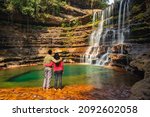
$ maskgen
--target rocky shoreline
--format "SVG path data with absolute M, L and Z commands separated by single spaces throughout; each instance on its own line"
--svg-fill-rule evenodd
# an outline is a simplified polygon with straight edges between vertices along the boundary
M 109 64 L 113 66 L 118 66 L 138 76 L 142 76 L 140 77 L 144 78 L 140 81 L 134 84 L 132 88 L 131 89 L 131 94 L 129 99 L 133 99 L 137 100 L 140 99 L 145 100 L 150 99 L 150 52 L 150 44 L 148 43 L 144 43 L 140 44 L 136 43 L 130 43 L 131 47 L 129 52 L 128 50 L 128 54 L 124 55 L 110 54 L 110 59 L 112 59 L 112 63 Z
M 130 97 L 130 99 L 134 99 L 149 100 L 150 98 L 150 58 L 149 60 L 150 56 L 150 53 L 145 53 L 140 55 L 136 58 L 138 59 L 136 59 L 130 63 L 131 65 L 144 72 L 144 79 L 138 82 L 133 86 L 131 90 L 132 94 Z

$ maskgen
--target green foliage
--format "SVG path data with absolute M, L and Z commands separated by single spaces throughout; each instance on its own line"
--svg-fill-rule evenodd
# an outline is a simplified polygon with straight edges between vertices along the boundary
M 48 18 L 52 15 L 59 16 L 61 12 L 61 8 L 65 6 L 66 5 L 68 1 L 66 0 L 7 0 L 4 4 L 5 8 L 4 8 L 1 10 L 11 14 L 15 13 L 19 13 L 23 15 L 25 15 L 29 17 L 32 17 L 39 20 L 39 19 L 46 20 L 43 18 Z M 87 2 L 94 2 L 94 5 L 99 6 L 101 8 L 105 7 L 107 6 L 106 1 L 108 0 L 87 0 Z M 81 24 L 80 21 L 76 20 L 72 21 L 72 22 L 68 24 L 68 23 L 66 24 L 62 23 L 62 27 L 71 26 L 77 26 Z
M 150 14 L 149 16 L 150 12 L 150 7 L 148 7 L 149 5 L 149 3 L 140 1 L 138 0 L 139 1 L 134 1 L 134 2 L 131 8 L 133 9 L 131 9 L 131 13 L 132 15 L 134 20 L 136 21 L 140 21 L 149 22 L 150 18 Z
M 70 23 L 63 22 L 61 25 L 61 27 L 65 28 L 66 27 L 70 27 Z
M 15 9 L 13 4 L 11 3 L 9 4 L 7 4 L 6 7 L 6 11 L 10 13 L 13 13 Z
M 61 0 L 10 0 L 6 2 L 5 5 L 6 8 L 5 9 L 7 12 L 12 13 L 16 11 L 16 12 L 20 12 L 25 15 L 31 16 L 32 17 L 36 17 L 40 15 L 42 13 L 53 13 L 53 15 L 59 15 L 61 6 L 67 5 L 65 4 L 67 3 Z
M 7 1 L 5 5 L 6 7 L 6 11 L 11 12 L 17 11 L 22 13 L 22 14 L 30 16 L 35 17 L 36 12 L 39 10 L 40 6 L 40 4 L 41 0 L 11 0 Z
M 136 5 L 134 5 L 132 9 L 132 13 L 134 14 L 140 12 L 141 9 L 140 6 Z
M 71 22 L 63 22 L 61 25 L 61 27 L 65 28 L 66 27 L 71 27 Z
M 82 2 L 78 3 L 80 1 L 75 2 L 77 3 L 73 2 L 76 0 L 72 1 L 74 0 L 61 0 L 64 1 L 69 4 L 70 3 L 76 4 L 78 7 L 78 5 L 81 6 L 85 6 L 89 8 L 89 7 L 92 8 L 100 8 L 101 9 L 106 7 L 109 0 L 79 0 Z
M 90 0 L 96 3 L 94 4 L 97 4 L 99 7 L 100 8 L 102 9 L 107 7 L 108 6 L 107 2 L 110 0 Z
M 143 21 L 145 18 L 145 13 L 140 13 L 133 18 L 138 21 Z
M 108 5 L 109 0 L 88 0 L 86 1 L 90 3 L 91 8 L 96 7 L 102 9 L 107 7 Z
M 81 23 L 77 18 L 76 20 L 72 21 L 72 25 L 74 26 L 78 26 L 82 24 Z
M 63 22 L 61 25 L 61 27 L 65 27 L 63 28 L 68 27 L 77 26 L 81 25 L 81 22 L 77 19 L 75 20 L 74 20 L 68 23 L 69 22 Z

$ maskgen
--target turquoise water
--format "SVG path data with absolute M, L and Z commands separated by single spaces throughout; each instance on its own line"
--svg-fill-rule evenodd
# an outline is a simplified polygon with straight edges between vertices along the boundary
M 101 87 L 107 85 L 119 86 L 123 85 L 132 86 L 135 82 L 139 81 L 137 80 L 139 79 L 132 75 L 127 72 L 122 72 L 104 68 L 103 67 L 87 65 L 65 65 L 63 77 L 63 85 L 83 84 L 91 84 L 95 86 L 96 87 Z M 11 69 L 5 70 L 1 70 L 0 73 L 0 85 L 1 89 L 3 87 L 7 88 L 12 87 L 37 87 L 42 86 L 43 80 L 43 74 L 44 74 L 42 66 L 33 66 L 31 67 L 26 67 Z M 52 77 L 52 85 L 53 83 L 54 77 L 53 79 Z

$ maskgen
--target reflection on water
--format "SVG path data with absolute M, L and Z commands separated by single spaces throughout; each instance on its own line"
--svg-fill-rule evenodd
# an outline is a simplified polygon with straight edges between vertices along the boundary
M 65 70 L 63 76 L 63 85 L 83 84 L 91 84 L 98 88 L 101 88 L 105 86 L 118 86 L 116 87 L 123 85 L 129 86 L 133 85 L 137 80 L 138 82 L 138 78 L 126 72 L 122 72 L 104 68 L 103 67 L 86 65 L 65 65 Z M 36 66 L 32 67 L 26 67 L 13 69 L 5 70 L 1 70 L 0 73 L 0 87 L 37 87 L 42 86 L 43 78 L 43 67 L 41 66 Z M 53 79 L 52 82 L 53 84 Z

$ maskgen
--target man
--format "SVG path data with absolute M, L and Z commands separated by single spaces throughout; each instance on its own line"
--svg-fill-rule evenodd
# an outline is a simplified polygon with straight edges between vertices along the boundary
M 45 67 L 44 72 L 45 77 L 43 83 L 43 89 L 47 89 L 50 88 L 50 84 L 52 76 L 52 68 L 50 67 Z M 55 60 L 52 55 L 52 50 L 49 50 L 48 53 L 44 59 L 43 65 L 48 64 L 52 61 L 56 63 L 60 62 L 62 59 L 60 58 L 59 60 Z

